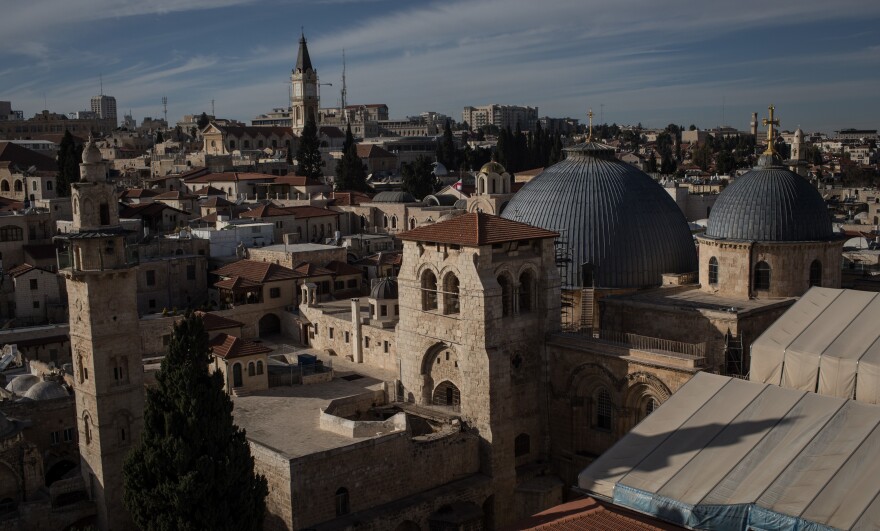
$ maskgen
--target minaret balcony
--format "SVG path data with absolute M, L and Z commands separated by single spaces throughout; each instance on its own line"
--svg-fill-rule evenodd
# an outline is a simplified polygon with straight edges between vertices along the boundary
M 97 272 L 135 268 L 139 263 L 138 249 L 136 245 L 124 246 L 124 252 L 120 255 L 107 255 L 100 253 L 76 253 L 76 248 L 69 247 L 64 250 L 57 250 L 58 271 L 66 270 L 75 273 Z

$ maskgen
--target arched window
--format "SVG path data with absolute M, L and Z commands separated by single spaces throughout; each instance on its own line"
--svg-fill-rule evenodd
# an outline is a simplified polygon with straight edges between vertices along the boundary
M 262 361 L 258 361 L 256 365 L 256 374 L 261 376 L 264 372 L 264 365 Z
M 817 259 L 812 262 L 810 266 L 809 277 L 809 286 L 821 286 L 822 282 L 822 266 L 821 262 Z
M 236 142 L 233 140 L 231 140 L 229 141 L 230 149 L 234 150 L 236 147 Z
M 23 185 L 21 180 L 15 180 L 14 183 L 14 191 L 19 192 L 23 191 Z
M 86 444 L 90 444 L 92 439 L 91 428 L 91 422 L 88 413 L 83 414 L 84 434 L 84 439 Z
M 496 279 L 501 287 L 502 305 L 502 316 L 506 317 L 512 314 L 512 284 L 509 278 L 506 274 L 503 274 Z
M 647 396 L 644 402 L 643 413 L 644 413 L 643 418 L 651 414 L 659 405 L 656 399 L 652 396 Z
M 387 215 L 383 215 L 383 228 L 388 228 L 389 224 L 389 219 Z
M 496 181 L 495 179 L 491 179 L 491 193 L 494 194 L 496 193 Z
M 251 377 L 255 376 L 256 372 L 255 371 L 255 366 L 254 362 L 249 362 L 248 365 L 248 376 Z
M 444 278 L 443 286 L 444 296 L 444 314 L 458 314 L 460 311 L 459 286 L 459 279 L 452 273 L 448 273 Z
M 46 181 L 46 187 L 47 191 L 49 191 L 53 190 L 53 182 L 51 181 Z
M 109 205 L 106 203 L 100 203 L 99 208 L 99 220 L 101 225 L 110 225 L 110 214 Z
M 438 305 L 437 294 L 437 279 L 432 270 L 426 270 L 422 275 L 421 283 L 422 293 L 422 310 L 436 310 Z
M 233 366 L 233 387 L 240 387 L 243 385 L 242 376 L 242 368 L 240 363 L 235 363 Z
M 7 180 L 4 180 L 0 181 L 0 191 L 5 191 L 3 192 L 10 191 L 10 189 L 9 183 Z
M 397 227 L 397 219 L 395 215 L 394 214 L 391 218 L 391 227 L 392 229 L 396 229 Z
M 243 143 L 243 148 L 245 149 L 249 149 L 250 147 L 250 141 L 248 140 L 244 140 Z
M 367 219 L 365 215 L 361 215 L 360 218 L 360 225 L 362 229 L 366 229 L 369 225 Z
M 38 187 L 38 183 L 35 179 L 33 182 L 32 180 L 32 191 L 37 191 Z
M 519 435 L 515 439 L 515 457 L 518 457 L 530 454 L 530 436 L 524 433 Z
M 532 311 L 534 284 L 534 277 L 531 272 L 527 271 L 521 274 L 519 280 L 519 313 L 527 313 Z
M 754 289 L 759 290 L 769 290 L 771 281 L 771 269 L 768 263 L 761 261 L 756 264 L 754 276 Z
M 342 516 L 348 514 L 350 510 L 349 501 L 349 493 L 346 488 L 342 487 L 337 490 L 335 496 L 336 516 Z
M 410 221 L 410 230 L 412 230 L 416 228 L 416 222 L 415 218 L 411 218 Z
M 710 258 L 708 266 L 708 281 L 710 285 L 714 285 L 718 283 L 718 259 L 714 256 Z
M 479 180 L 479 189 L 478 193 L 481 194 L 486 194 L 485 177 L 480 177 Z
M 613 404 L 610 393 L 602 387 L 597 394 L 596 409 L 596 428 L 602 430 L 610 431 L 612 428 L 613 408 Z

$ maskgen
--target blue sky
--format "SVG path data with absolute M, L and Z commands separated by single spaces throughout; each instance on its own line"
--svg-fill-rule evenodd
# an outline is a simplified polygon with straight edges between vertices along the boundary
M 710 127 L 723 123 L 746 129 L 751 111 L 765 115 L 768 103 L 775 103 L 783 128 L 830 131 L 842 127 L 880 128 L 880 2 L 863 0 L 739 1 L 475 0 L 441 2 L 393 0 L 7 0 L 0 24 L 0 100 L 10 100 L 29 117 L 46 107 L 58 113 L 86 109 L 103 76 L 105 93 L 117 97 L 120 113 L 131 109 L 137 119 L 162 116 L 161 96 L 168 96 L 168 119 L 175 121 L 185 114 L 210 111 L 213 98 L 217 115 L 245 120 L 287 103 L 289 73 L 295 60 L 300 28 L 304 26 L 312 59 L 325 86 L 320 90 L 324 106 L 335 105 L 340 97 L 342 49 L 346 50 L 349 103 L 388 103 L 393 118 L 434 110 L 460 119 L 462 106 L 495 103 L 538 105 L 541 115 L 584 117 L 589 106 L 609 122 L 663 126 L 670 122 Z

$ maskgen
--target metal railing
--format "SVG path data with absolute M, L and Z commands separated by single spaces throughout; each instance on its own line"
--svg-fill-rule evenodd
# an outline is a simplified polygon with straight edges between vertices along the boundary
M 656 351 L 669 352 L 689 357 L 694 359 L 705 358 L 707 349 L 707 343 L 688 343 L 652 337 L 620 332 L 605 330 L 597 330 L 593 332 L 594 338 L 635 349 L 647 351 Z

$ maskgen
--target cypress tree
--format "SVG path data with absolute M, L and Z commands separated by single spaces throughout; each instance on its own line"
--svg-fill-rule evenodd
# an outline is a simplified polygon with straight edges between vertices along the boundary
M 336 170 L 335 190 L 339 191 L 344 190 L 367 192 L 371 190 L 370 186 L 366 183 L 366 170 L 360 158 L 357 153 L 357 147 L 352 134 L 350 123 L 347 127 L 345 140 L 343 146 L 343 156 L 337 161 Z
M 404 164 L 401 169 L 402 183 L 402 188 L 418 199 L 422 199 L 426 196 L 436 192 L 437 180 L 435 176 L 432 172 L 433 169 L 429 160 L 420 154 L 412 164 Z
M 57 159 L 59 171 L 56 180 L 56 192 L 59 197 L 68 197 L 70 194 L 70 183 L 77 181 L 80 177 L 79 164 L 82 160 L 83 145 L 76 145 L 72 135 L 69 130 L 65 130 L 64 135 L 60 144 Z
M 157 375 L 158 387 L 147 389 L 142 437 L 139 445 L 127 456 L 123 471 L 125 504 L 137 526 L 144 530 L 262 530 L 267 490 L 266 478 L 254 473 L 254 464 L 244 432 L 233 423 L 231 401 L 224 391 L 221 372 L 208 373 L 209 355 L 208 337 L 201 318 L 190 313 L 174 328 L 168 352 Z
M 304 176 L 319 180 L 323 177 L 323 172 L 321 168 L 324 166 L 319 147 L 318 131 L 314 119 L 309 119 L 306 123 L 300 136 L 299 147 L 297 151 L 296 158 L 298 162 L 298 174 Z

